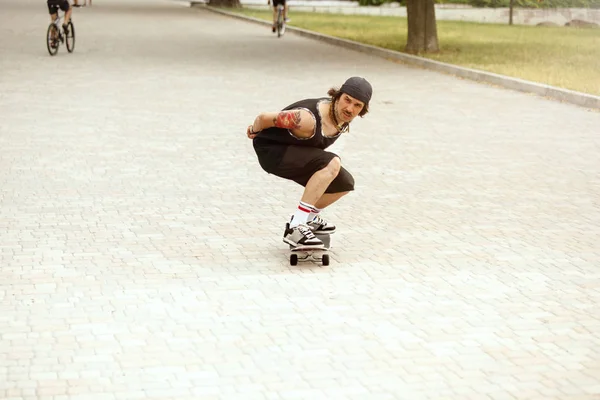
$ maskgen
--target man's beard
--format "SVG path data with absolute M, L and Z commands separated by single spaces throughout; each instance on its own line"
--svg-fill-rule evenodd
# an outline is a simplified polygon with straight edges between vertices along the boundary
M 335 122 L 337 126 L 341 127 L 346 122 L 344 119 L 345 116 L 343 110 L 337 109 L 336 108 L 335 113 L 336 120 Z
M 347 131 L 349 126 L 349 123 L 345 122 L 340 122 L 341 118 L 338 112 L 338 105 L 337 101 L 336 101 L 331 104 L 330 113 L 330 119 L 331 117 L 333 123 L 338 131 L 341 132 Z

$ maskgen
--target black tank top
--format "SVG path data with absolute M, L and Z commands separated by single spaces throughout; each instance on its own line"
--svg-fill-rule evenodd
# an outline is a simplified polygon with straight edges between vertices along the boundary
M 304 109 L 310 112 L 315 117 L 315 129 L 313 135 L 309 138 L 299 138 L 293 135 L 290 130 L 283 128 L 272 127 L 261 131 L 253 140 L 255 145 L 262 146 L 273 144 L 296 145 L 307 146 L 325 149 L 334 143 L 340 137 L 340 133 L 334 136 L 324 136 L 322 132 L 322 119 L 318 107 L 319 103 L 323 101 L 330 101 L 330 98 L 319 98 L 315 99 L 307 99 L 296 102 L 284 108 L 283 110 Z

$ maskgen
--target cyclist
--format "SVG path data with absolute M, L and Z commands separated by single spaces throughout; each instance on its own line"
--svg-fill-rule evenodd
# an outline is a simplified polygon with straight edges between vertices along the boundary
M 272 32 L 274 33 L 276 32 L 277 18 L 277 8 L 280 4 L 284 6 L 284 20 L 286 23 L 291 21 L 288 17 L 288 8 L 287 1 L 285 0 L 273 0 L 273 19 Z M 267 0 L 269 5 L 271 1 L 271 0 Z
M 72 8 L 68 0 L 47 0 L 48 9 L 51 17 L 51 21 L 54 22 L 58 17 L 58 11 L 59 7 L 63 12 L 64 10 L 65 16 L 63 22 L 63 29 L 66 35 L 68 32 L 68 24 L 70 21 L 71 14 L 72 12 Z

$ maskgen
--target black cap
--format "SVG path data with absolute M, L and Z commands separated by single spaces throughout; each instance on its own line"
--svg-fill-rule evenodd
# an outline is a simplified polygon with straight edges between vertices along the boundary
M 340 92 L 345 93 L 354 98 L 368 105 L 372 95 L 372 87 L 370 83 L 365 79 L 361 77 L 351 77 L 341 86 Z

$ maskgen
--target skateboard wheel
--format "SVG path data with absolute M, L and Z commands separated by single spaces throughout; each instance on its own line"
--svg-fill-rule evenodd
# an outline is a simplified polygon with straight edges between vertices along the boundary
M 329 256 L 330 255 L 326 254 L 322 256 L 322 263 L 324 266 L 328 266 L 330 262 Z
M 290 265 L 295 266 L 298 264 L 298 255 L 296 254 L 291 254 L 290 257 Z

